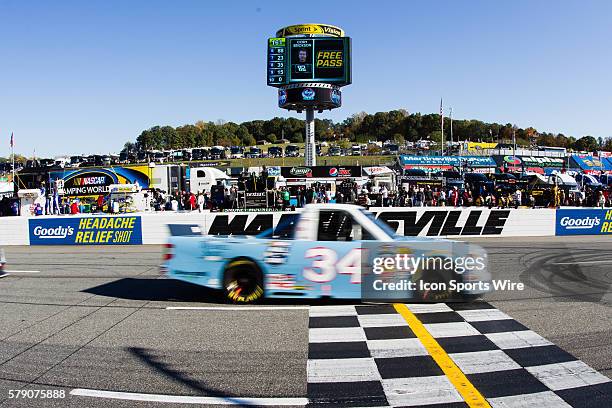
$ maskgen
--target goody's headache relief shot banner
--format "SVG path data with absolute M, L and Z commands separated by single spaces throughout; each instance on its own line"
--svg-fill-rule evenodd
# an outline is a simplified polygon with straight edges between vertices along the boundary
M 51 218 L 29 219 L 30 245 L 133 245 L 142 244 L 142 224 L 140 216 L 97 216 L 95 217 L 69 218 L 65 217 L 57 218 Z
M 556 235 L 601 235 L 612 234 L 612 209 L 558 209 L 556 212 Z

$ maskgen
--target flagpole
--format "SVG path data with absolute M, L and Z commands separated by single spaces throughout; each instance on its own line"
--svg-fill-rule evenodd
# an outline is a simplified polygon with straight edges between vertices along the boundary
M 441 126 L 441 156 L 444 156 L 444 125 L 443 106 L 443 99 L 441 98 L 440 106 Z
M 15 164 L 14 145 L 14 134 L 12 131 L 11 136 L 11 147 L 12 167 L 12 173 L 13 191 L 13 195 L 15 190 L 15 186 L 17 186 L 17 182 L 15 178 Z

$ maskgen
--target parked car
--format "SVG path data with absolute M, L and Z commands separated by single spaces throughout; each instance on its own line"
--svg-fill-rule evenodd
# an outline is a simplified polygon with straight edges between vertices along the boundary
M 342 156 L 344 155 L 342 150 L 341 148 L 337 146 L 334 146 L 329 148 L 329 153 L 327 153 L 331 156 Z
M 282 147 L 278 146 L 272 146 L 268 148 L 268 157 L 283 157 L 283 151 Z
M 288 145 L 285 149 L 285 157 L 298 157 L 300 154 L 300 149 L 298 146 L 294 145 Z
M 262 156 L 262 149 L 256 147 L 252 147 L 245 153 L 245 157 L 248 158 L 261 158 Z
M 230 148 L 230 159 L 240 159 L 244 157 L 244 148 L 240 146 L 233 146 L 231 147 Z

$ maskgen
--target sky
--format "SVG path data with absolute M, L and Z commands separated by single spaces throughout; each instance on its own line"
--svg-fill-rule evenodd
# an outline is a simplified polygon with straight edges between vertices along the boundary
M 409 112 L 436 113 L 443 97 L 446 113 L 451 106 L 454 118 L 513 124 L 575 136 L 611 137 L 612 86 L 612 1 L 468 1 L 306 1 L 114 1 L 38 1 L 0 0 L 0 156 L 8 156 L 10 133 L 15 133 L 16 153 L 37 157 L 118 152 L 126 141 L 134 141 L 141 131 L 156 125 L 176 126 L 220 119 L 235 122 L 293 116 L 300 118 L 304 115 L 278 109 L 276 89 L 266 86 L 267 39 L 283 26 L 302 23 L 324 23 L 340 26 L 353 41 L 352 84 L 343 88 L 343 107 L 317 116 L 339 121 L 359 111 L 374 112 L 403 108 Z

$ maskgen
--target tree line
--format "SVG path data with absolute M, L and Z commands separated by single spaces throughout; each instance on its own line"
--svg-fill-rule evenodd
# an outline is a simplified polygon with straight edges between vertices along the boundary
M 293 143 L 304 142 L 304 121 L 294 118 L 275 118 L 267 120 L 256 120 L 239 123 L 221 121 L 213 122 L 199 121 L 193 124 L 176 127 L 168 126 L 155 126 L 142 132 L 137 138 L 135 143 L 127 142 L 125 150 L 156 150 L 178 149 L 212 145 L 229 146 L 237 145 L 248 146 L 264 141 L 276 143 L 283 139 Z M 440 129 L 441 119 L 439 114 L 408 113 L 405 109 L 370 114 L 363 112 L 357 113 L 340 122 L 334 122 L 328 119 L 315 119 L 315 130 L 317 140 L 334 141 L 346 140 L 361 143 L 373 140 L 379 141 L 394 140 L 401 143 L 406 141 L 415 142 L 422 139 L 428 139 L 439 142 L 442 135 Z M 541 145 L 563 147 L 579 151 L 612 150 L 612 138 L 593 137 L 589 135 L 577 137 L 560 133 L 540 132 L 533 127 L 521 128 L 509 124 L 489 123 L 478 120 L 453 120 L 452 127 L 453 139 L 464 141 L 510 143 L 513 139 L 513 133 L 519 146 Z M 449 141 L 451 124 L 449 118 L 445 118 L 444 125 L 445 139 Z

